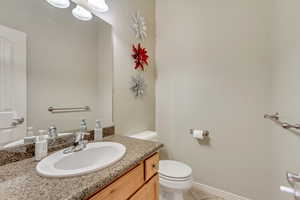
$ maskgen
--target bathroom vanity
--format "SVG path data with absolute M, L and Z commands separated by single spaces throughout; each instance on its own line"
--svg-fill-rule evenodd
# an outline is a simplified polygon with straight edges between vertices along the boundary
M 159 159 L 158 151 L 163 145 L 159 143 L 115 135 L 107 137 L 105 129 L 113 127 L 113 26 L 94 15 L 94 19 L 81 18 L 79 14 L 90 6 L 92 1 L 80 1 L 80 5 L 75 5 L 77 1 L 62 0 L 30 1 L 9 0 L 1 2 L 0 13 L 0 62 L 0 84 L 0 108 L 0 200 L 158 200 L 159 191 L 158 165 Z M 55 2 L 67 2 L 67 5 L 55 4 Z M 66 9 L 56 9 L 52 6 L 64 7 Z M 80 8 L 83 2 L 89 4 Z M 78 19 L 85 20 L 79 23 Z M 76 18 L 70 17 L 72 13 Z M 71 2 L 72 6 L 68 7 Z
M 158 190 L 159 182 L 157 173 L 159 156 L 157 152 L 163 145 L 159 143 L 135 139 L 123 136 L 114 135 L 104 139 L 105 141 L 119 143 L 126 147 L 126 154 L 121 160 L 107 168 L 85 175 L 66 178 L 46 178 L 39 175 L 36 170 L 37 162 L 32 158 L 0 166 L 0 190 L 1 200 L 22 200 L 26 199 L 31 200 L 117 200 L 145 200 L 158 200 Z
M 113 183 L 102 190 L 93 195 L 89 200 L 128 200 L 126 199 L 135 200 L 140 200 L 144 199 L 151 200 L 159 200 L 159 177 L 157 173 L 158 172 L 159 156 L 157 152 L 148 158 L 143 161 L 137 166 L 126 173 L 125 175 L 118 179 Z

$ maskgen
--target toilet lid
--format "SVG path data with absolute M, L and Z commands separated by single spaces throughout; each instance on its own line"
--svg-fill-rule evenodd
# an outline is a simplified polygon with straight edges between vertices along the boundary
M 192 169 L 190 167 L 183 163 L 177 161 L 167 160 L 163 160 L 159 162 L 159 172 L 161 175 L 173 178 L 183 178 L 190 177 L 192 173 Z

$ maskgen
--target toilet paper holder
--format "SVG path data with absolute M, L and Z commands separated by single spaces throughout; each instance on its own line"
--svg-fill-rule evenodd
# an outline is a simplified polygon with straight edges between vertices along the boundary
M 295 173 L 287 172 L 287 175 L 286 173 L 287 180 L 291 187 L 280 186 L 280 190 L 283 192 L 285 192 L 293 195 L 295 199 L 296 200 L 300 198 L 300 191 L 299 193 L 296 189 L 296 183 L 299 183 L 300 181 L 300 175 Z
M 202 132 L 203 134 L 202 133 L 203 137 L 209 137 L 210 133 L 208 130 L 192 129 L 190 129 L 190 134 L 191 134 L 195 133 L 193 132 L 197 130 Z

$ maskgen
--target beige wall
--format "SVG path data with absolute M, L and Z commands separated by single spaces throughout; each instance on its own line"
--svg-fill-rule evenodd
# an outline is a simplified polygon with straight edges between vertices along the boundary
M 0 24 L 14 28 L 27 34 L 28 52 L 28 61 L 27 65 L 28 75 L 28 115 L 27 121 L 28 126 L 33 126 L 34 130 L 45 129 L 52 123 L 56 124 L 60 131 L 73 129 L 79 127 L 81 118 L 87 119 L 89 127 L 93 128 L 95 124 L 95 119 L 100 119 L 110 125 L 112 122 L 112 83 L 113 59 L 111 26 L 96 17 L 93 21 L 85 22 L 80 21 L 72 16 L 71 9 L 58 9 L 51 6 L 45 1 L 23 0 L 10 0 L 1 2 L 0 13 Z M 47 109 L 50 106 L 65 107 L 90 106 L 92 111 L 84 113 L 50 114 Z
M 299 11 L 300 5 L 300 1 L 290 0 L 276 0 L 274 3 L 274 41 L 274 55 L 273 64 L 274 68 L 273 75 L 273 90 L 272 99 L 273 106 L 272 111 L 280 113 L 283 120 L 293 123 L 300 123 L 300 111 L 299 104 L 300 100 L 299 91 L 300 81 L 299 77 L 300 71 L 300 58 L 299 54 L 300 50 L 300 28 L 299 21 L 300 15 Z M 286 171 L 298 173 L 300 172 L 300 162 L 299 158 L 300 146 L 300 141 L 299 132 L 298 134 L 290 132 L 272 124 L 272 144 L 274 163 L 273 161 L 274 175 L 273 188 L 277 189 L 278 185 L 288 185 L 285 176 Z M 274 196 L 269 199 L 282 200 L 293 200 L 294 198 L 289 195 L 283 193 L 279 193 L 277 190 L 273 192 Z
M 165 0 L 156 2 L 157 46 L 157 71 L 158 77 L 156 85 L 156 126 L 161 138 L 162 142 L 166 144 L 170 158 L 185 162 L 192 167 L 195 181 L 241 195 L 256 200 L 279 199 L 278 197 L 270 198 L 271 185 L 274 174 L 272 170 L 275 164 L 272 159 L 271 140 L 275 135 L 271 131 L 272 124 L 263 118 L 264 113 L 271 111 L 271 90 L 272 86 L 271 51 L 271 40 L 270 36 L 272 7 L 271 1 L 251 0 L 229 0 L 225 1 L 213 0 Z M 208 129 L 211 134 L 210 144 L 201 144 L 194 140 L 189 133 L 190 128 Z M 278 184 L 275 188 L 278 192 Z
M 126 135 L 148 129 L 152 130 L 155 126 L 155 90 L 154 86 L 155 78 L 155 56 L 154 52 L 155 42 L 155 0 L 130 0 L 114 1 L 106 0 L 110 7 L 109 12 L 99 16 L 112 25 L 113 37 L 114 63 L 114 79 L 113 112 L 113 119 L 118 134 Z M 133 68 L 133 61 L 131 57 L 132 44 L 136 44 L 139 42 L 135 37 L 133 32 L 130 27 L 132 24 L 131 16 L 138 10 L 146 19 L 148 30 L 148 38 L 142 43 L 148 49 L 150 57 L 150 64 L 145 74 L 145 78 L 147 83 L 147 94 L 141 99 L 135 99 L 133 93 L 129 90 L 131 77 L 136 72 Z

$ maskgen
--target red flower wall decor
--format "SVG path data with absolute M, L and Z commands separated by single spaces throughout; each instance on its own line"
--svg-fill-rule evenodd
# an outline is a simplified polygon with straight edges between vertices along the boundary
M 143 72 L 144 70 L 144 65 L 148 65 L 148 60 L 149 56 L 146 54 L 148 53 L 146 49 L 147 48 L 143 48 L 140 43 L 139 43 L 137 47 L 136 48 L 134 44 L 133 47 L 133 52 L 132 56 L 135 60 L 135 65 L 134 67 L 136 70 L 141 69 Z

